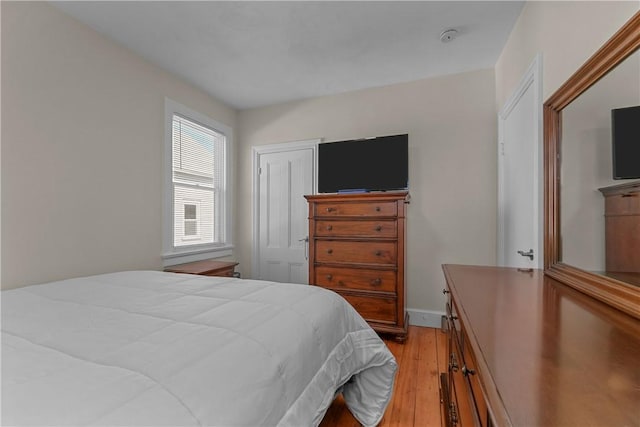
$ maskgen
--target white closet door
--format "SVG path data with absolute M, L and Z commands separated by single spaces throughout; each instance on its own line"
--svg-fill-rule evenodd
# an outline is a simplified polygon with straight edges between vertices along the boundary
M 312 149 L 302 149 L 298 150 L 259 154 L 259 238 L 258 251 L 259 279 L 282 282 L 308 284 L 308 208 L 304 195 L 313 193 L 314 153 Z

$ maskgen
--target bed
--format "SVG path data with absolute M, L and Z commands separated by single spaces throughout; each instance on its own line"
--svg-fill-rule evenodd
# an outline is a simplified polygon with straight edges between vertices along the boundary
M 336 294 L 319 287 L 219 277 L 209 277 L 151 271 L 130 271 L 52 282 L 2 292 L 2 425 L 251 426 L 317 426 L 337 393 L 341 391 L 351 412 L 363 426 L 375 426 L 381 419 L 392 393 L 397 363 L 384 343 L 349 304 Z

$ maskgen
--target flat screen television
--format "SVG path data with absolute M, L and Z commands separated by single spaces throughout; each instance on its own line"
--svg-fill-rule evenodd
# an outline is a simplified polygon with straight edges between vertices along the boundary
M 408 188 L 408 134 L 397 135 L 319 144 L 318 150 L 318 192 L 323 193 L 400 190 Z
M 640 178 L 640 106 L 612 109 L 612 143 L 613 179 L 629 179 Z

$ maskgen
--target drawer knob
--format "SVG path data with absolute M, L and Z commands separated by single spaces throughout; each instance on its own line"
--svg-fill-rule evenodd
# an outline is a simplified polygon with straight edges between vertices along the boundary
M 328 254 L 332 254 L 333 253 L 333 249 L 328 249 L 327 252 Z
M 375 229 L 376 231 L 380 231 L 382 230 L 382 226 L 380 225 L 376 226 Z
M 330 281 L 332 280 L 332 276 L 333 275 L 329 274 L 327 276 L 326 274 L 326 279 Z
M 332 225 L 329 225 L 325 228 L 329 231 L 331 231 L 333 229 Z
M 464 376 L 475 375 L 475 370 L 467 368 L 467 367 L 463 365 L 462 370 L 462 372 Z
M 382 209 L 378 206 L 376 206 L 375 210 L 376 212 L 380 212 L 381 210 Z
M 333 212 L 334 210 L 334 208 L 332 207 L 327 207 L 326 210 L 328 212 Z
M 380 278 L 377 278 L 371 281 L 371 283 L 372 285 L 377 286 L 381 285 L 382 282 Z
M 382 251 L 378 250 L 375 252 L 376 257 L 377 256 L 381 256 L 382 255 Z

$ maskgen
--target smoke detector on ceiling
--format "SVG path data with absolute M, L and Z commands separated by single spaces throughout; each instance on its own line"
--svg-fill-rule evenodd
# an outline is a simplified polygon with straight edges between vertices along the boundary
M 447 43 L 453 40 L 457 37 L 458 31 L 455 29 L 446 29 L 441 33 L 440 38 L 441 42 L 446 43 Z

